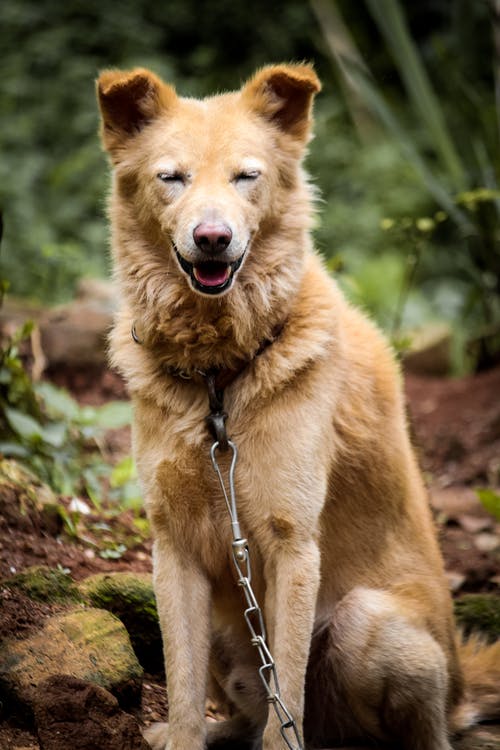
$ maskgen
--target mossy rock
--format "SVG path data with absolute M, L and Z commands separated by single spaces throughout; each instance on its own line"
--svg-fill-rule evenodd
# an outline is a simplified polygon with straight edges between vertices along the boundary
M 32 566 L 10 578 L 0 581 L 0 586 L 17 589 L 33 600 L 45 603 L 80 602 L 82 598 L 76 585 L 69 575 L 62 571 L 44 566 Z
M 485 635 L 488 640 L 492 642 L 500 638 L 500 597 L 492 594 L 467 594 L 462 596 L 455 601 L 455 616 L 457 622 L 467 636 L 473 631 L 479 631 Z
M 32 719 L 35 690 L 42 681 L 55 674 L 66 674 L 103 687 L 114 694 L 124 708 L 139 704 L 143 672 L 132 648 L 128 634 L 122 623 L 110 613 L 99 609 L 81 609 L 49 618 L 41 629 L 23 640 L 10 639 L 0 643 L 0 700 L 12 715 L 28 724 Z
M 82 597 L 93 606 L 108 610 L 118 617 L 127 629 L 134 649 L 141 663 L 147 671 L 158 672 L 163 671 L 163 657 L 158 615 L 151 575 L 122 572 L 107 574 L 97 574 L 86 579 L 79 586 Z

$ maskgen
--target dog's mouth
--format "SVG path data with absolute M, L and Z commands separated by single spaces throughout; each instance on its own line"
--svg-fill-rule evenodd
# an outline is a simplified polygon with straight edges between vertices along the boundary
M 230 288 L 233 282 L 235 273 L 241 265 L 245 254 L 244 252 L 236 261 L 229 263 L 225 263 L 221 261 L 214 260 L 210 260 L 192 263 L 184 258 L 175 247 L 176 255 L 180 265 L 184 272 L 190 277 L 193 287 L 197 290 L 205 294 L 215 295 L 220 294 Z

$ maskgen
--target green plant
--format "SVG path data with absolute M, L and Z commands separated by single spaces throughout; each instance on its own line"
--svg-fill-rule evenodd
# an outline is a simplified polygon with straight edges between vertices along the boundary
M 11 280 L 13 293 L 56 302 L 69 298 L 80 275 L 104 275 L 107 270 L 107 231 L 103 207 L 108 181 L 106 163 L 99 144 L 94 80 L 101 68 L 146 66 L 176 84 L 184 94 L 200 95 L 235 86 L 258 65 L 275 60 L 312 58 L 314 30 L 310 8 L 300 0 L 277 0 L 271 5 L 265 0 L 256 0 L 250 7 L 227 0 L 213 0 L 200 4 L 199 0 L 170 0 L 167 4 L 149 0 L 127 0 L 119 12 L 112 0 L 91 0 L 62 3 L 57 0 L 20 0 L 0 3 L 0 46 L 2 50 L 2 75 L 0 79 L 0 207 L 4 210 L 5 229 L 4 274 Z M 255 32 L 254 16 L 259 18 L 259 30 Z
M 500 494 L 489 488 L 476 489 L 476 493 L 483 507 L 500 523 Z
M 385 45 L 386 60 L 391 58 L 393 65 L 385 64 L 398 84 L 382 87 L 351 37 L 346 47 L 345 38 L 332 32 L 332 18 L 341 14 L 334 0 L 311 0 L 326 39 L 331 57 L 345 84 L 396 146 L 427 194 L 427 208 L 407 214 L 414 226 L 419 219 L 442 212 L 445 219 L 428 234 L 427 242 L 430 252 L 421 253 L 417 271 L 413 276 L 413 284 L 428 299 L 439 297 L 443 289 L 451 287 L 460 298 L 458 309 L 461 324 L 466 326 L 469 339 L 474 342 L 476 366 L 486 366 L 495 359 L 500 331 L 500 196 L 498 191 L 500 155 L 500 146 L 497 131 L 500 113 L 496 111 L 492 76 L 471 80 L 470 73 L 476 61 L 467 58 L 468 69 L 455 57 L 452 64 L 450 49 L 461 50 L 461 24 L 473 28 L 480 23 L 484 35 L 485 20 L 482 4 L 457 3 L 447 6 L 452 31 L 432 44 L 426 39 L 426 64 L 433 64 L 434 78 L 441 88 L 436 92 L 424 63 L 423 44 L 419 49 L 410 32 L 402 3 L 397 0 L 366 0 L 365 6 Z M 367 144 L 364 130 L 362 151 L 367 159 L 377 144 L 385 144 L 376 129 Z M 402 284 L 407 284 L 407 275 L 402 276 Z M 394 216 L 390 210 L 385 215 Z
M 136 485 L 134 494 L 132 490 L 133 468 L 129 466 L 127 478 L 120 483 L 113 480 L 113 470 L 103 455 L 100 443 L 105 430 L 124 426 L 130 422 L 131 408 L 128 402 L 114 401 L 97 408 L 79 405 L 68 393 L 47 382 L 33 384 L 19 354 L 19 345 L 31 332 L 32 324 L 28 323 L 3 345 L 0 354 L 0 453 L 21 460 L 58 493 L 67 496 L 87 496 L 99 508 L 104 487 L 111 481 L 114 486 L 112 497 L 118 506 L 129 505 L 128 497 L 134 495 L 134 508 L 138 507 Z M 76 530 L 75 519 L 66 511 L 65 520 L 68 531 Z M 129 493 L 126 498 L 121 492 L 122 487 Z

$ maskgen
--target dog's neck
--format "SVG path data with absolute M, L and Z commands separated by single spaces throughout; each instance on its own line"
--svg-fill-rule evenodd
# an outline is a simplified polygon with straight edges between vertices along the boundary
M 138 338 L 154 353 L 155 360 L 167 367 L 189 372 L 198 369 L 204 371 L 215 369 L 239 369 L 243 363 L 251 361 L 267 342 L 272 341 L 283 327 L 292 307 L 302 281 L 304 260 L 302 247 L 297 256 L 277 273 L 275 268 L 270 269 L 267 276 L 263 279 L 261 270 L 246 269 L 245 281 L 237 279 L 233 289 L 221 298 L 211 299 L 186 288 L 188 282 L 177 269 L 172 269 L 167 295 L 150 305 L 133 305 L 132 312 Z M 256 248 L 254 252 L 264 252 L 264 248 Z
M 286 297 L 273 296 L 274 300 L 281 299 L 281 304 L 266 307 L 262 313 L 255 309 L 252 288 L 246 292 L 244 311 L 238 310 L 238 299 L 245 296 L 245 288 L 234 286 L 216 317 L 211 304 L 207 310 L 213 315 L 201 316 L 198 307 L 203 298 L 193 297 L 197 301 L 192 308 L 177 307 L 178 315 L 165 314 L 158 320 L 151 315 L 146 320 L 135 312 L 148 313 L 153 306 L 133 309 L 131 305 L 124 306 L 117 317 L 110 348 L 112 363 L 123 373 L 131 392 L 165 405 L 165 375 L 173 368 L 191 373 L 195 370 L 231 370 L 243 373 L 252 369 L 254 385 L 248 394 L 276 392 L 298 373 L 303 371 L 313 362 L 325 356 L 325 352 L 340 344 L 334 307 L 344 304 L 330 278 L 325 274 L 322 262 L 316 254 L 307 252 L 298 289 Z M 136 333 L 143 345 L 134 342 L 130 331 L 135 320 L 137 328 Z M 260 348 L 265 339 L 273 340 L 259 355 Z M 190 382 L 203 382 L 203 377 L 195 377 Z M 179 376 L 172 380 L 178 385 L 183 382 Z M 182 387 L 181 392 L 193 394 L 192 390 Z M 274 329 L 284 321 L 285 325 L 281 331 Z M 190 328 L 191 319 L 198 328 Z M 188 297 L 184 281 L 184 298 Z M 248 325 L 249 318 L 254 325 Z
M 264 317 L 253 305 L 249 295 L 233 290 L 228 298 L 217 302 L 203 298 L 201 303 L 197 300 L 187 298 L 181 306 L 176 306 L 171 315 L 164 311 L 155 320 L 153 326 L 139 317 L 134 323 L 134 332 L 141 343 L 153 351 L 157 360 L 168 367 L 187 372 L 199 370 L 204 372 L 215 369 L 238 370 L 255 357 L 277 337 L 283 328 L 289 311 L 290 299 L 280 300 L 280 304 L 272 307 Z

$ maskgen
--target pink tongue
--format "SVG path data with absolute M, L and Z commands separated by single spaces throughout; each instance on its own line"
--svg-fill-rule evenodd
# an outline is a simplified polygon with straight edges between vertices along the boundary
M 221 264 L 216 266 L 194 266 L 194 276 L 198 282 L 205 286 L 219 286 L 226 282 L 229 277 L 230 271 L 230 266 L 226 266 Z

